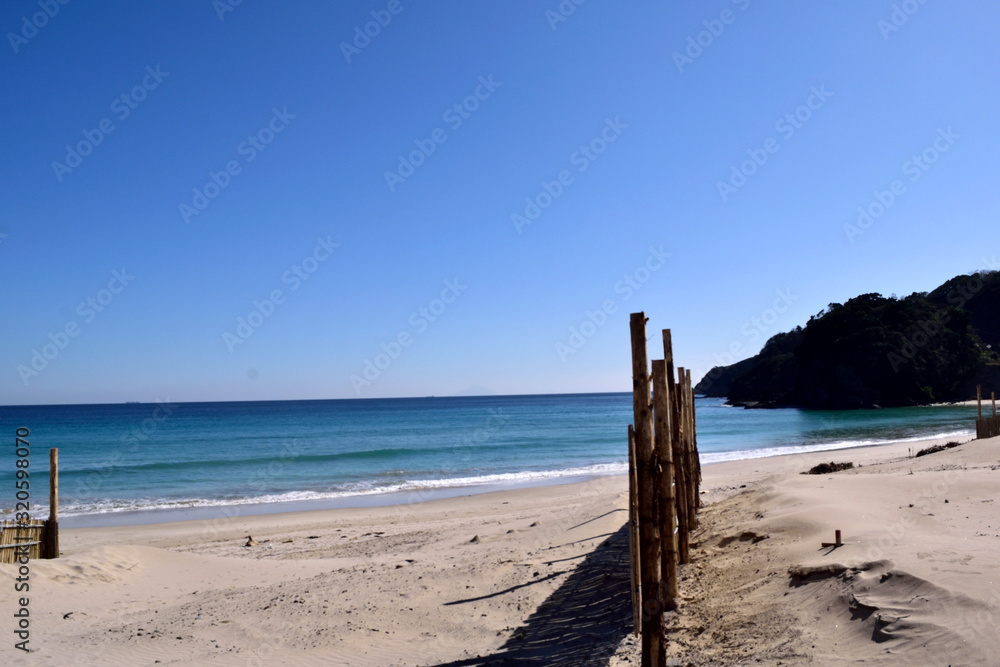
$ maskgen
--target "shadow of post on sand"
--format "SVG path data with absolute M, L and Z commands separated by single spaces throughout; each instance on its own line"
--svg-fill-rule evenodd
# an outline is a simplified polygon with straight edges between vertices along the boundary
M 469 667 L 511 665 L 538 665 L 575 667 L 607 665 L 622 639 L 632 631 L 632 608 L 630 585 L 630 562 L 627 523 L 586 556 L 565 582 L 545 600 L 523 625 L 517 628 L 501 648 L 491 655 L 439 664 L 435 667 Z

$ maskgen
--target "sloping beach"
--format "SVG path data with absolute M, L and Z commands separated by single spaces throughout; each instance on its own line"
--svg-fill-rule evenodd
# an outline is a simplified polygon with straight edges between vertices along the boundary
M 0 650 L 4 663 L 34 665 L 265 665 L 323 665 L 638 664 L 637 644 L 631 633 L 625 477 L 613 476 L 580 483 L 513 490 L 391 507 L 331 510 L 150 525 L 63 530 L 63 559 L 30 562 L 31 654 L 16 651 L 9 639 Z M 982 665 L 1000 652 L 1000 637 L 993 630 L 1000 615 L 1000 525 L 995 506 L 1000 477 L 1000 439 L 973 442 L 918 458 L 909 457 L 928 442 L 719 463 L 704 467 L 705 505 L 691 565 L 682 567 L 682 607 L 667 618 L 671 633 L 670 656 L 681 664 L 837 664 Z M 11 620 L 14 609 L 14 566 L 4 565 L 0 616 Z M 853 461 L 855 469 L 824 475 L 799 475 L 820 461 Z M 838 528 L 845 546 L 823 549 Z
M 993 665 L 1000 645 L 995 629 L 1000 612 L 1000 525 L 995 506 L 1000 477 L 1000 440 L 994 437 L 912 459 L 910 453 L 942 441 L 768 459 L 706 467 L 706 486 L 719 500 L 705 507 L 695 562 L 685 570 L 682 591 L 691 599 L 671 621 L 674 654 L 698 664 L 748 664 L 760 659 L 764 664 Z M 850 461 L 860 468 L 824 475 L 798 474 L 822 461 Z M 841 529 L 844 547 L 822 548 L 822 542 L 833 542 L 835 530 Z

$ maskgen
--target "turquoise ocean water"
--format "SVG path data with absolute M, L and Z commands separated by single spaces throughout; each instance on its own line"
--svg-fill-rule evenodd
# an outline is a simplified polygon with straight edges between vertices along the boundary
M 631 394 L 601 394 L 262 402 L 0 407 L 0 432 L 9 444 L 0 455 L 0 516 L 9 516 L 14 505 L 15 433 L 20 426 L 30 430 L 33 515 L 46 515 L 48 448 L 60 448 L 60 516 L 83 526 L 87 516 L 128 517 L 137 511 L 203 508 L 241 506 L 295 508 L 419 500 L 452 493 L 563 481 L 626 471 L 626 427 L 632 420 Z M 941 407 L 832 412 L 781 410 L 746 410 L 724 406 L 721 399 L 697 399 L 699 449 L 705 463 L 762 456 L 941 437 L 969 438 L 974 432 L 975 407 Z

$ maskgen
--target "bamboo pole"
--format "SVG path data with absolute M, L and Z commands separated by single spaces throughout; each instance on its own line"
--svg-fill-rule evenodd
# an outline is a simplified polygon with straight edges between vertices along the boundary
M 638 637 L 641 633 L 641 593 L 639 585 L 640 566 L 639 549 L 639 527 L 637 513 L 637 487 L 635 457 L 635 442 L 633 426 L 629 424 L 628 429 L 629 461 L 629 484 L 630 488 L 629 501 L 629 530 L 631 565 L 631 587 L 633 606 L 633 620 L 634 626 L 633 633 Z
M 977 439 L 983 439 L 987 437 L 988 430 L 982 420 L 981 389 L 981 385 L 977 385 L 977 419 L 976 423 Z
M 685 475 L 685 485 L 683 491 L 685 498 L 685 508 L 687 520 L 688 545 L 690 541 L 690 533 L 695 527 L 695 510 L 693 496 L 691 490 L 694 484 L 694 471 L 691 464 L 690 449 L 690 428 L 686 384 L 686 373 L 684 367 L 678 367 L 678 381 L 679 413 L 682 424 L 681 453 Z
M 700 457 L 697 444 L 697 433 L 696 404 L 694 390 L 692 385 L 691 390 L 691 417 L 692 439 L 693 458 L 695 466 L 697 508 L 699 509 L 703 506 L 701 495 L 702 471 Z M 689 387 L 691 384 L 690 375 L 689 377 Z
M 693 407 L 691 401 L 690 370 L 685 368 L 684 388 L 686 431 L 686 441 L 685 446 L 690 474 L 688 486 L 689 499 L 688 504 L 688 509 L 690 517 L 689 528 L 692 532 L 698 526 L 697 509 L 697 493 L 698 475 L 697 468 L 694 458 L 694 450 L 692 420 Z
M 665 373 L 665 361 L 655 359 L 652 363 L 653 399 L 654 403 L 654 441 L 659 470 L 658 481 L 658 509 L 660 516 L 661 556 L 661 575 L 663 583 L 663 601 L 666 609 L 674 608 L 678 592 L 677 569 L 677 555 L 675 531 L 676 521 L 676 503 L 673 483 L 674 475 L 673 457 L 671 447 L 671 425 L 670 400 Z
M 683 404 L 681 386 L 678 382 L 670 386 L 673 415 L 672 421 L 673 429 L 673 439 L 672 443 L 676 489 L 676 497 L 678 524 L 678 559 L 680 564 L 689 563 L 690 555 L 689 537 L 690 527 L 688 504 L 688 495 L 686 491 L 690 476 L 684 449 L 685 427 L 683 417 Z
M 59 557 L 58 499 L 58 449 L 53 447 L 50 451 L 49 492 L 49 500 L 50 512 L 45 531 L 43 558 L 54 559 Z
M 660 578 L 660 537 L 656 513 L 655 464 L 649 369 L 646 345 L 646 318 L 643 312 L 631 313 L 630 320 L 633 372 L 633 397 L 637 477 L 639 500 L 641 591 L 643 605 L 642 626 L 642 667 L 659 667 L 663 661 L 664 653 L 659 628 L 662 624 L 662 607 L 659 600 Z
M 690 440 L 690 449 L 691 453 L 694 502 L 694 508 L 695 514 L 701 506 L 700 492 L 701 476 L 701 472 L 700 459 L 698 454 L 696 434 L 695 403 L 691 374 L 690 369 L 686 369 L 686 381 L 689 410 Z
M 681 403 L 679 387 L 675 380 L 671 330 L 666 329 L 662 332 L 664 351 L 664 357 L 672 415 L 671 424 L 672 438 L 671 442 L 674 466 L 676 513 L 678 522 L 677 539 L 678 561 L 680 565 L 689 561 L 689 527 L 687 507 L 687 497 L 684 492 L 687 482 L 687 473 L 683 453 L 683 429 L 681 415 Z

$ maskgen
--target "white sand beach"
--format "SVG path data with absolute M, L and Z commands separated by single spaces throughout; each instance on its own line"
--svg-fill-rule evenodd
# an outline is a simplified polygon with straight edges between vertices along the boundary
M 632 635 L 625 477 L 615 476 L 580 483 L 496 492 L 393 507 L 330 510 L 166 524 L 62 530 L 62 559 L 30 562 L 31 653 L 16 651 L 10 631 L 0 652 L 6 665 L 323 665 L 638 664 L 638 643 Z M 995 506 L 1000 480 L 1000 439 L 977 441 L 918 458 L 908 456 L 930 443 L 913 443 L 722 463 L 704 467 L 703 508 L 691 564 L 681 567 L 681 608 L 668 616 L 671 659 L 683 665 L 834 664 L 983 665 L 1000 653 L 1000 635 L 994 631 L 1000 612 L 1000 523 Z M 2 565 L 0 615 L 13 627 L 15 565 Z M 822 461 L 851 461 L 855 469 L 820 476 L 799 474 Z M 840 528 L 845 546 L 822 548 Z

